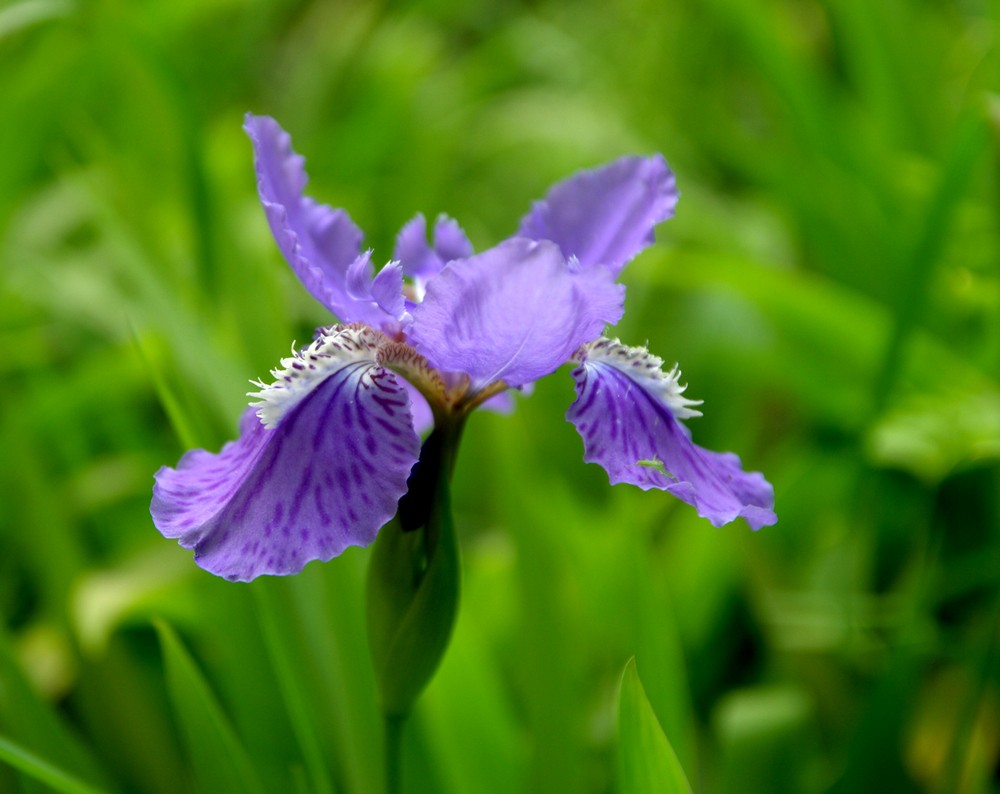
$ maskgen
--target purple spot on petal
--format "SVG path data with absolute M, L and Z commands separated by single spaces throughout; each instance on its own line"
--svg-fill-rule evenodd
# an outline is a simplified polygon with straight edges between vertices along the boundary
M 350 483 L 347 471 L 342 468 L 337 470 L 336 478 L 338 486 L 340 489 L 342 497 L 346 501 L 350 499 Z
M 358 416 L 359 423 L 362 429 L 368 436 L 370 439 L 371 430 L 371 426 L 369 422 L 365 413 L 359 411 L 357 416 Z
M 331 522 L 331 518 L 324 508 L 323 499 L 323 490 L 317 485 L 313 490 L 316 511 L 319 517 L 320 523 L 322 527 L 328 527 Z
M 375 421 L 388 433 L 392 436 L 399 436 L 403 433 L 396 426 L 389 422 L 380 418 L 376 417 Z

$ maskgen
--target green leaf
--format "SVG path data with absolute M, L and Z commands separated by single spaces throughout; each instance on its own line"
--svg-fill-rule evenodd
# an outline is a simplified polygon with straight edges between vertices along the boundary
M 462 604 L 448 651 L 436 675 L 421 698 L 414 728 L 424 737 L 427 762 L 440 777 L 439 790 L 457 792 L 528 790 L 524 779 L 523 726 L 519 722 L 506 686 L 507 672 L 492 643 L 499 618 L 493 610 L 505 615 L 512 607 L 511 601 L 497 599 L 496 593 L 513 591 L 512 568 L 496 560 L 495 550 L 476 544 L 463 557 L 463 583 Z
M 675 792 L 691 794 L 691 789 L 683 770 L 648 701 L 637 672 L 634 657 L 626 666 L 622 681 L 619 703 L 617 783 L 620 794 L 671 794 Z
M 882 355 L 878 342 L 891 333 L 892 317 L 881 304 L 828 278 L 805 272 L 776 268 L 740 255 L 708 254 L 692 250 L 675 255 L 673 266 L 660 268 L 650 273 L 651 282 L 670 288 L 734 296 L 758 310 L 774 331 L 773 342 L 766 354 L 752 355 L 748 351 L 726 362 L 736 372 L 742 367 L 755 367 L 754 374 L 792 392 L 803 407 L 843 427 L 860 432 L 865 429 L 872 397 L 869 386 L 878 376 Z M 905 367 L 901 373 L 910 392 L 935 395 L 990 391 L 996 384 L 948 342 L 917 328 L 909 339 Z M 796 367 L 788 367 L 786 361 L 796 361 Z
M 59 769 L 69 770 L 66 775 L 72 774 L 93 782 L 102 782 L 107 778 L 91 755 L 89 748 L 82 744 L 53 707 L 40 696 L 25 674 L 5 633 L 0 629 L 0 730 L 6 736 L 11 747 L 26 745 L 49 760 L 46 765 L 57 764 Z M 23 771 L 28 771 L 14 761 L 14 752 L 9 748 L 0 757 Z M 11 739 L 19 744 L 14 745 Z
M 810 765 L 804 760 L 812 757 L 815 745 L 814 720 L 809 696 L 800 688 L 785 684 L 752 685 L 728 692 L 717 702 L 712 719 L 714 743 L 718 753 L 712 765 L 713 781 L 720 791 L 739 791 L 743 794 L 794 794 L 798 792 L 818 790 L 811 775 Z M 864 778 L 864 784 L 859 779 L 850 791 L 861 789 L 899 791 L 900 778 L 884 779 L 886 786 L 869 789 L 866 784 L 871 778 Z M 886 757 L 884 771 L 888 772 L 892 764 Z
M 195 423 L 182 404 L 171 382 L 171 378 L 162 360 L 164 354 L 156 345 L 157 339 L 141 336 L 134 327 L 130 322 L 130 329 L 134 347 L 153 383 L 158 398 L 178 437 L 186 448 L 201 446 L 199 440 L 203 434 L 195 427 Z
M 263 792 L 250 759 L 205 679 L 171 627 L 158 620 L 155 624 L 159 636 L 165 663 L 168 689 L 196 776 L 199 790 L 206 792 L 230 791 Z
M 312 784 L 311 790 L 318 794 L 329 794 L 334 791 L 319 743 L 319 736 L 313 725 L 308 706 L 307 694 L 303 691 L 302 678 L 298 673 L 292 651 L 294 643 L 290 638 L 288 628 L 282 622 L 279 608 L 272 590 L 257 586 L 253 588 L 262 633 L 282 694 L 283 699 L 299 744 Z
M 309 566 L 299 575 L 278 580 L 262 577 L 253 584 L 286 593 L 282 604 L 286 614 L 295 618 L 284 623 L 294 625 L 290 652 L 297 663 L 297 672 L 310 696 L 308 702 L 322 747 L 336 749 L 330 763 L 336 770 L 338 785 L 345 791 L 377 791 L 381 778 L 380 757 L 371 749 L 378 746 L 381 738 L 380 715 L 372 706 L 377 697 L 365 627 L 365 617 L 360 606 L 364 603 L 366 556 L 350 554 L 337 559 L 336 564 Z
M 874 383 L 873 405 L 876 416 L 884 410 L 903 367 L 907 343 L 917 327 L 928 299 L 935 267 L 943 254 L 955 214 L 966 193 L 969 183 L 977 173 L 977 165 L 990 146 L 987 128 L 981 113 L 964 116 L 957 128 L 935 190 L 930 197 L 917 231 L 917 235 L 904 278 L 899 286 L 900 302 L 897 308 L 893 330 L 887 344 L 879 373 Z
M 66 772 L 10 740 L 0 735 L 0 759 L 32 778 L 43 783 L 62 794 L 101 794 L 102 790 L 88 785 Z
M 12 4 L 0 10 L 0 41 L 10 37 L 36 24 L 52 19 L 67 16 L 73 11 L 73 5 L 67 0 L 27 0 L 24 2 Z

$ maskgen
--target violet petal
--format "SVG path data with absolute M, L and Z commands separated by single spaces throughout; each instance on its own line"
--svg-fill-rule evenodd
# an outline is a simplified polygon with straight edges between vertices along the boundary
M 743 472 L 739 458 L 731 453 L 718 453 L 695 446 L 680 419 L 698 414 L 690 407 L 696 403 L 683 397 L 677 369 L 665 374 L 661 369 L 662 361 L 642 348 L 629 348 L 615 340 L 602 339 L 584 346 L 577 357 L 580 365 L 574 370 L 577 398 L 567 411 L 567 419 L 574 424 L 584 440 L 585 461 L 600 464 L 608 473 L 612 484 L 627 482 L 646 490 L 652 488 L 666 490 L 696 508 L 698 514 L 718 527 L 742 516 L 753 529 L 776 523 L 773 488 L 759 472 Z
M 454 261 L 429 282 L 423 302 L 414 308 L 410 336 L 417 349 L 438 369 L 468 373 L 475 388 L 501 379 L 512 387 L 524 385 L 556 370 L 585 341 L 599 335 L 605 324 L 617 322 L 623 311 L 624 288 L 614 284 L 610 273 L 600 267 L 582 271 L 574 270 L 553 243 L 515 238 L 467 259 Z
M 414 430 L 420 436 L 426 435 L 434 426 L 434 419 L 432 410 L 427 400 L 415 386 L 400 376 L 399 381 L 406 389 L 409 398 Z
M 464 231 L 455 220 L 441 213 L 436 220 L 434 230 L 434 251 L 444 265 L 452 260 L 468 258 L 475 252 Z
M 398 235 L 393 258 L 401 263 L 405 275 L 425 281 L 435 275 L 450 261 L 471 256 L 473 252 L 472 246 L 464 232 L 456 221 L 445 215 L 439 215 L 435 223 L 433 248 L 428 244 L 426 222 L 422 214 L 418 213 L 415 217 L 405 224 Z
M 432 275 L 440 270 L 442 263 L 428 244 L 425 217 L 420 212 L 404 225 L 397 236 L 393 259 L 401 263 L 404 274 L 411 277 L 418 276 Z
M 195 550 L 195 561 L 206 570 L 231 580 L 247 581 L 264 574 L 281 575 L 297 573 L 309 560 L 329 560 L 351 545 L 367 546 L 395 512 L 411 469 L 419 454 L 419 440 L 414 431 L 406 392 L 393 375 L 354 350 L 339 358 L 328 344 L 332 360 L 321 361 L 322 375 L 303 376 L 303 388 L 289 387 L 285 396 L 270 398 L 279 404 L 272 427 L 266 427 L 251 408 L 242 416 L 239 439 L 226 445 L 218 455 L 195 449 L 182 457 L 176 469 L 164 467 L 157 473 L 151 512 L 159 532 Z M 287 361 L 308 366 L 309 359 L 300 355 Z
M 584 268 L 599 264 L 608 268 L 617 276 L 628 262 L 654 241 L 653 227 L 673 216 L 678 197 L 674 175 L 660 154 L 649 157 L 624 157 L 600 168 L 582 172 L 553 186 L 542 201 L 535 202 L 529 214 L 522 219 L 518 235 L 536 240 L 547 239 L 559 245 L 565 257 L 576 257 Z
M 359 258 L 362 234 L 344 210 L 330 208 L 302 195 L 308 179 L 304 169 L 304 158 L 292 150 L 290 136 L 272 118 L 247 114 L 244 127 L 253 144 L 258 191 L 271 229 L 279 248 L 301 282 L 318 301 L 343 322 L 365 322 L 375 327 L 400 318 L 388 315 L 379 303 L 367 297 L 371 290 L 362 290 L 362 299 L 355 298 L 349 293 L 346 282 L 348 270 Z

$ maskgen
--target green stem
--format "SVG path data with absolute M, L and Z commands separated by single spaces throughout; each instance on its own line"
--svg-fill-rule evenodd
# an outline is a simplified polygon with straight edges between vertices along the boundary
M 403 715 L 384 714 L 384 753 L 385 775 L 385 794 L 400 794 L 401 790 L 402 770 L 402 743 L 403 731 L 407 717 Z

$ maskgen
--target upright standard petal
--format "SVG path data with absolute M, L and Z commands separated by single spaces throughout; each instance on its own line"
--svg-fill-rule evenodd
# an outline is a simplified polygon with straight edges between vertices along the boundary
M 472 246 L 464 232 L 456 221 L 443 214 L 438 217 L 435 223 L 433 248 L 428 243 L 427 238 L 426 221 L 422 213 L 418 213 L 415 217 L 405 224 L 398 235 L 393 258 L 401 263 L 405 275 L 425 280 L 435 275 L 450 261 L 471 256 L 473 252 Z
M 333 326 L 307 348 L 282 361 L 282 369 L 274 371 L 277 381 L 256 394 L 262 399 L 242 416 L 240 439 L 226 445 L 218 455 L 197 449 L 184 455 L 176 469 L 164 468 L 157 473 L 151 512 L 159 532 L 195 550 L 195 561 L 206 570 L 231 580 L 247 581 L 263 574 L 283 575 L 297 573 L 309 560 L 329 560 L 351 545 L 368 545 L 394 513 L 419 452 L 419 439 L 414 431 L 406 391 L 393 374 L 375 364 L 375 352 L 382 336 L 368 328 Z
M 648 158 L 624 157 L 598 169 L 582 172 L 553 186 L 544 200 L 535 202 L 530 213 L 522 219 L 518 235 L 538 240 L 545 239 L 557 243 L 566 257 L 576 257 L 584 268 L 601 264 L 617 275 L 630 260 L 654 241 L 653 227 L 673 216 L 678 197 L 674 175 L 660 154 Z
M 403 275 L 401 265 L 396 262 L 390 262 L 376 274 L 371 259 L 371 251 L 366 251 L 348 268 L 345 281 L 348 295 L 358 302 L 377 305 L 385 314 L 387 318 L 402 319 L 405 314 L 405 299 L 403 293 Z
M 776 523 L 773 488 L 759 472 L 744 472 L 736 454 L 711 452 L 692 443 L 688 429 L 678 420 L 698 415 L 692 406 L 698 404 L 684 397 L 678 371 L 662 372 L 662 360 L 642 348 L 627 347 L 616 340 L 600 339 L 584 346 L 576 356 L 579 366 L 574 370 L 577 398 L 567 413 L 567 419 L 574 424 L 584 440 L 585 461 L 601 464 L 608 473 L 612 484 L 626 482 L 645 489 L 654 488 L 668 491 L 697 509 L 698 514 L 718 527 L 742 516 L 753 529 Z
M 301 282 L 318 301 L 343 322 L 365 322 L 376 327 L 401 318 L 386 311 L 385 305 L 402 307 L 402 301 L 381 303 L 368 295 L 369 289 L 358 299 L 347 288 L 347 272 L 359 258 L 362 233 L 343 210 L 321 205 L 302 194 L 308 179 L 304 169 L 304 158 L 292 150 L 290 136 L 271 118 L 247 114 L 244 127 L 253 144 L 258 190 L 271 230 L 280 249 Z M 372 274 L 366 271 L 368 282 L 372 282 Z
M 556 370 L 585 341 L 598 335 L 606 324 L 615 324 L 622 315 L 624 288 L 614 284 L 611 274 L 599 267 L 582 271 L 570 266 L 554 243 L 514 238 L 471 258 L 452 262 L 428 284 L 424 301 L 413 310 L 414 319 L 409 334 L 419 352 L 441 370 L 468 373 L 475 389 L 499 380 L 512 387 L 524 385 Z

